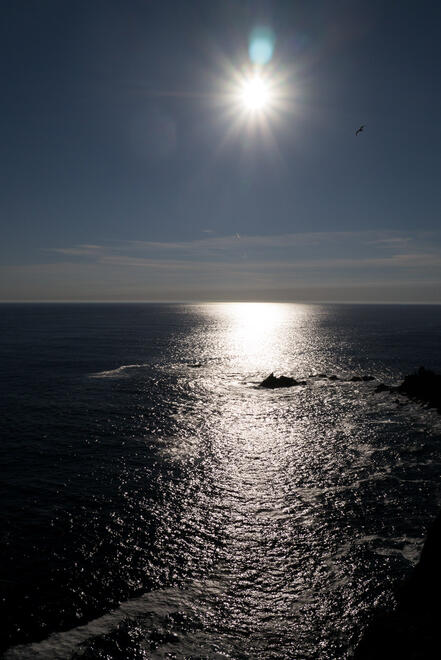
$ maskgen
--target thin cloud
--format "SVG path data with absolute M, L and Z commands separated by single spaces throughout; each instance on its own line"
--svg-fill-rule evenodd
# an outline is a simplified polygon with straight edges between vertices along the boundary
M 388 257 L 368 258 L 361 259 L 349 258 L 270 261 L 242 261 L 245 255 L 241 254 L 240 258 L 234 266 L 238 269 L 255 270 L 268 269 L 280 271 L 287 270 L 302 270 L 336 268 L 343 268 L 364 269 L 370 267 L 381 267 L 386 268 L 403 267 L 416 268 L 441 267 L 441 255 L 425 254 L 405 254 Z M 231 261 L 219 261 L 215 262 L 205 261 L 169 260 L 158 258 L 146 258 L 126 256 L 111 255 L 100 258 L 100 262 L 104 264 L 112 264 L 116 266 L 123 266 L 141 268 L 166 269 L 179 269 L 193 271 L 210 268 L 231 268 Z
M 50 262 L 24 266 L 5 267 L 1 273 L 5 293 L 18 299 L 62 297 L 73 299 L 124 299 L 189 300 L 244 299 L 249 295 L 284 300 L 295 299 L 295 292 L 314 290 L 316 298 L 320 299 L 320 290 L 324 290 L 323 299 L 338 300 L 338 290 L 346 291 L 342 299 L 350 299 L 350 288 L 364 288 L 368 300 L 370 286 L 379 291 L 386 286 L 395 287 L 397 300 L 423 300 L 426 285 L 431 300 L 441 299 L 436 287 L 441 291 L 441 232 L 404 232 L 385 230 L 293 233 L 270 235 L 240 235 L 214 236 L 205 231 L 203 237 L 185 241 L 103 241 L 99 244 L 86 243 L 52 248 L 45 254 L 51 254 Z
M 46 251 L 62 254 L 74 256 L 88 256 L 93 255 L 105 249 L 104 246 L 98 245 L 85 244 L 81 245 L 67 248 L 47 248 Z
M 395 232 L 377 231 L 363 232 L 328 232 L 273 235 L 241 235 L 237 233 L 227 236 L 209 237 L 187 241 L 162 242 L 158 241 L 127 241 L 102 245 L 81 245 L 49 249 L 52 253 L 62 255 L 116 263 L 124 259 L 127 264 L 140 265 L 144 262 L 166 262 L 179 260 L 186 261 L 236 261 L 246 253 L 248 259 L 271 264 L 289 262 L 315 267 L 319 261 L 323 265 L 330 265 L 340 262 L 349 265 L 385 263 L 389 261 L 407 263 L 418 261 L 422 265 L 437 265 L 441 249 L 441 233 L 428 239 L 426 235 L 416 233 L 412 235 Z M 389 255 L 384 257 L 384 248 L 388 249 Z
M 418 241 L 420 242 L 428 238 L 425 232 L 410 234 L 404 234 L 399 232 L 381 231 L 369 230 L 371 231 L 321 232 L 313 232 L 272 235 L 240 235 L 242 247 L 280 248 L 328 245 L 340 245 L 348 243 L 369 246 L 386 246 L 398 249 Z M 202 249 L 220 251 L 237 246 L 237 232 L 231 235 L 201 238 L 190 241 L 168 242 L 140 241 L 128 241 L 127 244 L 138 250 L 155 249 L 159 250 L 164 249 L 194 252 Z M 436 237 L 440 241 L 441 233 L 433 233 L 432 238 Z

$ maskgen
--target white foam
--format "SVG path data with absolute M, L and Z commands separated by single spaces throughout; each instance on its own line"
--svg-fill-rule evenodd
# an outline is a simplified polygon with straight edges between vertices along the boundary
M 355 541 L 359 545 L 363 545 L 370 546 L 374 544 L 372 551 L 379 555 L 387 556 L 396 555 L 400 555 L 411 564 L 415 565 L 418 563 L 424 543 L 424 537 L 410 537 L 406 536 L 398 537 L 387 537 L 375 535 L 366 535 Z M 376 542 L 383 543 L 379 547 L 375 547 Z
M 44 641 L 22 645 L 18 645 L 7 650 L 4 656 L 4 660 L 68 660 L 78 648 L 82 644 L 98 636 L 109 634 L 124 620 L 128 618 L 132 619 L 152 612 L 157 616 L 162 617 L 182 609 L 184 604 L 181 592 L 175 589 L 166 589 L 148 593 L 136 599 L 132 599 L 122 603 L 117 609 L 82 626 L 66 631 L 52 634 Z
M 145 363 L 141 364 L 136 364 L 122 365 L 116 369 L 99 372 L 90 374 L 89 378 L 110 378 L 127 377 L 126 371 L 133 369 L 143 368 L 149 366 L 148 364 Z

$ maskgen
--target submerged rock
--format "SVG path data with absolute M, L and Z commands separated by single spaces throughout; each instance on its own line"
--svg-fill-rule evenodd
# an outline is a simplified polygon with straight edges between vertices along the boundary
M 292 377 L 282 376 L 278 377 L 274 376 L 274 373 L 272 373 L 260 383 L 260 387 L 272 389 L 279 388 L 290 387 L 298 385 L 303 385 L 307 383 L 304 381 L 298 381 Z

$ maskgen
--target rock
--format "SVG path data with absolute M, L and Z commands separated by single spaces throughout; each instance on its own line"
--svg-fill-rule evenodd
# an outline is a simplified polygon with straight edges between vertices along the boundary
M 421 554 L 420 560 L 407 580 L 397 588 L 397 604 L 396 611 L 377 613 L 372 622 L 363 635 L 354 655 L 354 660 L 389 660 L 396 658 L 402 660 L 418 659 L 423 660 L 439 657 L 439 623 L 441 615 L 440 597 L 441 589 L 441 514 L 430 529 Z
M 413 399 L 427 404 L 432 407 L 434 407 L 441 412 L 441 375 L 427 369 L 421 366 L 417 372 L 406 376 L 402 384 L 396 388 L 397 392 L 404 394 Z
M 441 572 L 441 565 L 440 561 L 441 551 L 441 515 L 438 516 L 430 528 L 421 553 L 420 559 L 409 579 L 403 584 L 400 595 L 400 609 L 405 610 L 410 610 L 417 608 L 423 610 L 429 610 L 434 614 L 440 614 Z
M 421 366 L 416 373 L 405 376 L 404 381 L 398 387 L 387 387 L 384 383 L 380 383 L 375 389 L 375 393 L 385 392 L 387 391 L 391 393 L 395 392 L 399 394 L 404 395 L 416 401 L 427 404 L 428 407 L 436 408 L 441 413 L 441 375 L 427 369 Z
M 364 376 L 353 376 L 350 380 L 350 382 L 366 382 L 371 381 L 376 379 L 372 376 L 368 375 Z
M 289 387 L 306 384 L 306 381 L 297 381 L 294 378 L 285 376 L 275 377 L 273 373 L 272 373 L 260 383 L 260 387 L 272 389 L 280 388 Z
M 339 379 L 336 375 L 332 375 L 328 377 L 329 380 L 334 381 L 339 380 Z
M 362 376 L 361 379 L 363 382 L 367 382 L 375 380 L 375 377 L 374 377 L 370 375 L 365 375 L 367 376 Z

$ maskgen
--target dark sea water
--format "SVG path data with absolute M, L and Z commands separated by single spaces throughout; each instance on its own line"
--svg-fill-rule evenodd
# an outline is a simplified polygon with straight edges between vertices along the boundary
M 104 304 L 0 305 L 1 378 L 1 608 L 2 648 L 6 659 L 117 658 L 347 658 L 375 608 L 393 604 L 392 584 L 407 574 L 417 559 L 427 527 L 441 505 L 441 418 L 433 411 L 390 394 L 374 394 L 378 380 L 393 384 L 421 364 L 441 371 L 441 307 L 266 304 Z M 267 392 L 256 385 L 272 371 L 306 379 L 307 385 Z M 353 375 L 373 374 L 377 382 L 347 382 Z M 339 375 L 337 382 L 311 375 L 321 373 Z

